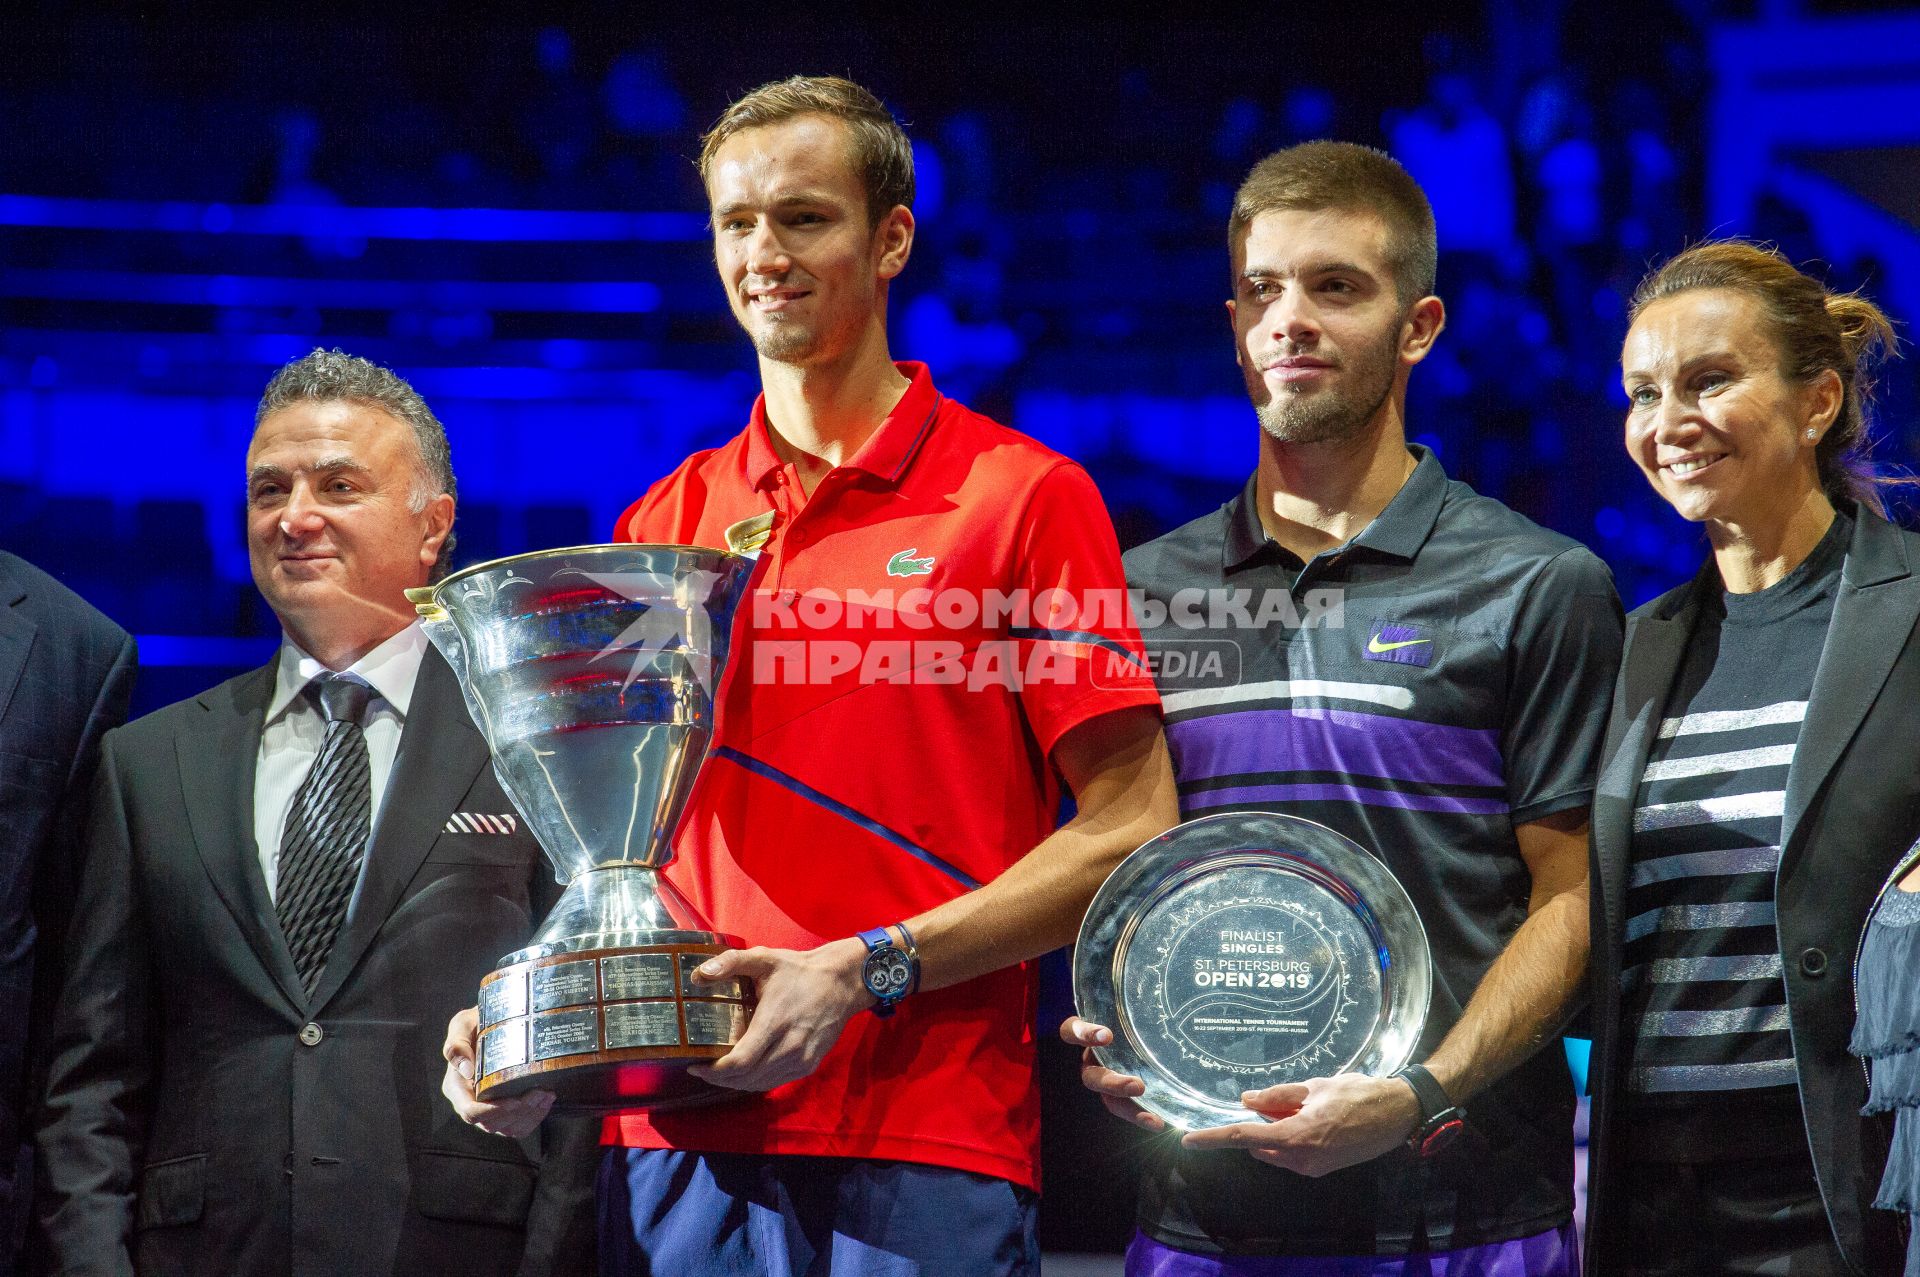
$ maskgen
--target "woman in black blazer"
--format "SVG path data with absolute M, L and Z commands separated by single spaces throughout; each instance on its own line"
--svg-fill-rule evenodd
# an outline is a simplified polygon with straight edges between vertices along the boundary
M 1886 1273 L 1899 1265 L 1891 1216 L 1870 1209 L 1884 1154 L 1884 1131 L 1862 1119 L 1865 1072 L 1846 1052 L 1854 1015 L 1852 960 L 1862 918 L 1881 883 L 1920 830 L 1920 772 L 1913 746 L 1920 715 L 1920 537 L 1887 523 L 1864 471 L 1866 362 L 1893 342 L 1886 316 L 1862 297 L 1832 294 L 1771 250 L 1724 240 L 1688 249 L 1642 282 L 1622 356 L 1627 450 L 1659 494 L 1706 533 L 1712 553 L 1697 577 L 1631 614 L 1593 812 L 1593 1090 L 1587 1270 L 1593 1274 Z

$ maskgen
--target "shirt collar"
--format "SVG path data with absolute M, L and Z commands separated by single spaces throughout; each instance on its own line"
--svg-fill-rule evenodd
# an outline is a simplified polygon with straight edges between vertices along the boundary
M 1258 501 L 1255 476 L 1249 476 L 1241 492 L 1229 502 L 1225 510 L 1226 524 L 1223 549 L 1223 567 L 1230 571 L 1244 565 L 1272 543 L 1258 517 Z
M 1359 546 L 1404 559 L 1413 559 L 1431 532 L 1443 503 L 1448 479 L 1440 462 L 1429 448 L 1410 442 L 1407 449 L 1416 459 L 1416 467 L 1385 508 L 1348 543 L 1349 547 Z M 1241 493 L 1227 505 L 1222 567 L 1231 570 L 1242 566 L 1271 543 L 1259 519 L 1255 478 L 1250 477 Z
M 911 380 L 906 390 L 879 427 L 841 467 L 860 470 L 888 484 L 896 484 L 934 424 L 942 398 L 932 382 L 927 366 L 917 362 L 896 362 L 896 369 Z M 773 445 L 763 392 L 754 402 L 746 437 L 746 477 L 756 489 L 770 484 L 783 463 Z
M 382 642 L 344 672 L 359 675 L 404 722 L 428 640 L 417 621 Z M 330 672 L 325 665 L 304 651 L 289 635 L 284 638 L 277 656 L 275 689 L 264 720 L 270 724 L 283 715 L 314 678 Z

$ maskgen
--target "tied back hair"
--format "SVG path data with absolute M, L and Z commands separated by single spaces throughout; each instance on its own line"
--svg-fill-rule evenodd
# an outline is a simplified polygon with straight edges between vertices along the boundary
M 1873 464 L 1871 430 L 1875 372 L 1885 359 L 1898 356 L 1898 341 L 1891 320 L 1877 305 L 1858 292 L 1835 292 L 1791 263 L 1776 247 L 1738 239 L 1707 240 L 1688 248 L 1648 274 L 1635 291 L 1629 315 L 1633 321 L 1653 302 L 1697 289 L 1724 289 L 1744 293 L 1759 302 L 1780 355 L 1782 373 L 1789 381 L 1805 385 L 1830 368 L 1840 379 L 1843 390 L 1842 408 L 1816 448 L 1816 467 L 1823 492 L 1832 503 L 1854 502 L 1885 517 L 1885 490 L 1913 480 L 1877 472 Z

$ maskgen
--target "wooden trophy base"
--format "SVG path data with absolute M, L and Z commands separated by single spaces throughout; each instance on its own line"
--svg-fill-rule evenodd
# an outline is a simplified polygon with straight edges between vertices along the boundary
M 495 1101 L 540 1088 L 556 1094 L 556 1109 L 587 1111 L 684 1107 L 725 1099 L 737 1093 L 697 1080 L 686 1067 L 725 1056 L 744 1031 L 754 1002 L 748 981 L 736 979 L 702 984 L 691 977 L 696 966 L 736 945 L 722 939 L 714 943 L 675 943 L 614 948 L 560 954 L 502 967 L 482 980 L 476 1093 L 483 1100 Z

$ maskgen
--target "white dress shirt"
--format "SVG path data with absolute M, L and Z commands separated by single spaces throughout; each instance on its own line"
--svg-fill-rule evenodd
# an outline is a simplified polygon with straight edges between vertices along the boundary
M 277 898 L 277 869 L 281 840 L 295 795 L 319 754 L 327 723 L 317 704 L 301 693 L 312 680 L 329 670 L 286 637 L 278 653 L 276 682 L 263 727 L 253 794 L 255 833 L 260 862 L 270 898 Z M 363 720 L 371 772 L 371 809 L 376 827 L 427 640 L 417 621 L 381 643 L 343 673 L 355 673 L 375 690 Z

